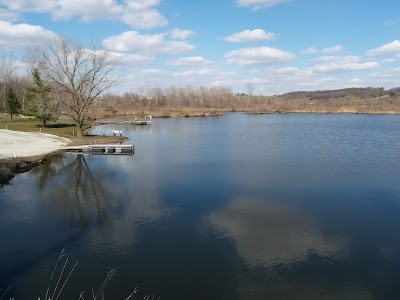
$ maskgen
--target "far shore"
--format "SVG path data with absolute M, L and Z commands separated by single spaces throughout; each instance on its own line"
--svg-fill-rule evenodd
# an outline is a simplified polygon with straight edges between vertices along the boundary
M 138 116 L 152 116 L 152 118 L 181 118 L 204 117 L 215 117 L 222 116 L 226 113 L 233 113 L 231 112 L 243 113 L 252 115 L 271 114 L 293 113 L 294 114 L 338 114 L 387 114 L 393 115 L 400 114 L 400 111 L 388 110 L 367 110 L 351 108 L 338 108 L 334 110 L 321 108 L 307 109 L 273 109 L 269 110 L 261 109 L 242 109 L 238 110 L 234 109 L 190 109 L 192 108 L 184 109 L 165 109 L 145 110 L 133 110 L 122 113 L 109 114 L 105 114 L 94 122 L 94 124 L 100 124 L 102 119 L 125 120 L 133 120 L 134 117 Z

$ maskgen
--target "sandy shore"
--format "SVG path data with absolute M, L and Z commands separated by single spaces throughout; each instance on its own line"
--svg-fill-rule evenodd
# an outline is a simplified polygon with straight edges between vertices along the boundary
M 14 158 L 14 154 L 16 158 L 30 157 L 34 156 L 43 155 L 56 151 L 61 147 L 66 145 L 72 142 L 68 139 L 64 138 L 53 135 L 40 133 L 32 133 L 15 131 L 0 129 L 0 159 Z

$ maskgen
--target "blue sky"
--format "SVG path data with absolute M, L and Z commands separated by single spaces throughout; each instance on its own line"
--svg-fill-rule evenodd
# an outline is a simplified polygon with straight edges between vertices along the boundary
M 121 84 L 116 92 L 145 90 L 152 87 L 185 86 L 229 86 L 235 92 L 246 92 L 250 84 L 254 89 L 255 94 L 273 95 L 291 91 L 333 89 L 348 87 L 381 87 L 390 88 L 400 86 L 400 1 L 394 0 L 323 0 L 205 0 L 201 1 L 173 0 L 0 0 L 0 49 L 3 53 L 12 52 L 17 56 L 28 48 L 44 45 L 59 35 L 86 44 L 94 41 L 121 58 L 120 74 Z

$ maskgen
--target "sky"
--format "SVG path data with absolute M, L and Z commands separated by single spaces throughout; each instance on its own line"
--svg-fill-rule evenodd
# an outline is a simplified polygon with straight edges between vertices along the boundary
M 95 43 L 119 57 L 122 61 L 117 71 L 121 81 L 115 93 L 141 92 L 153 87 L 165 88 L 173 85 L 177 87 L 223 86 L 231 88 L 233 92 L 251 92 L 258 95 L 273 95 L 293 91 L 334 89 L 350 87 L 382 87 L 387 88 L 400 87 L 400 0 L 192 0 L 0 0 L 0 54 L 13 54 L 17 61 L 28 48 L 46 45 L 59 35 L 85 45 Z

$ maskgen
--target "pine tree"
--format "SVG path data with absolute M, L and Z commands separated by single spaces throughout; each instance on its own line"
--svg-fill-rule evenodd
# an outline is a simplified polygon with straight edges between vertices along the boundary
M 21 105 L 16 95 L 11 87 L 8 87 L 6 93 L 6 109 L 7 111 L 10 115 L 11 121 L 13 116 L 14 115 L 20 112 L 21 108 Z
M 30 114 L 35 116 L 42 121 L 45 127 L 48 121 L 55 121 L 59 117 L 60 113 L 59 103 L 53 98 L 49 96 L 50 88 L 41 78 L 38 70 L 34 69 L 32 73 L 34 85 L 25 89 L 25 109 L 27 114 Z

